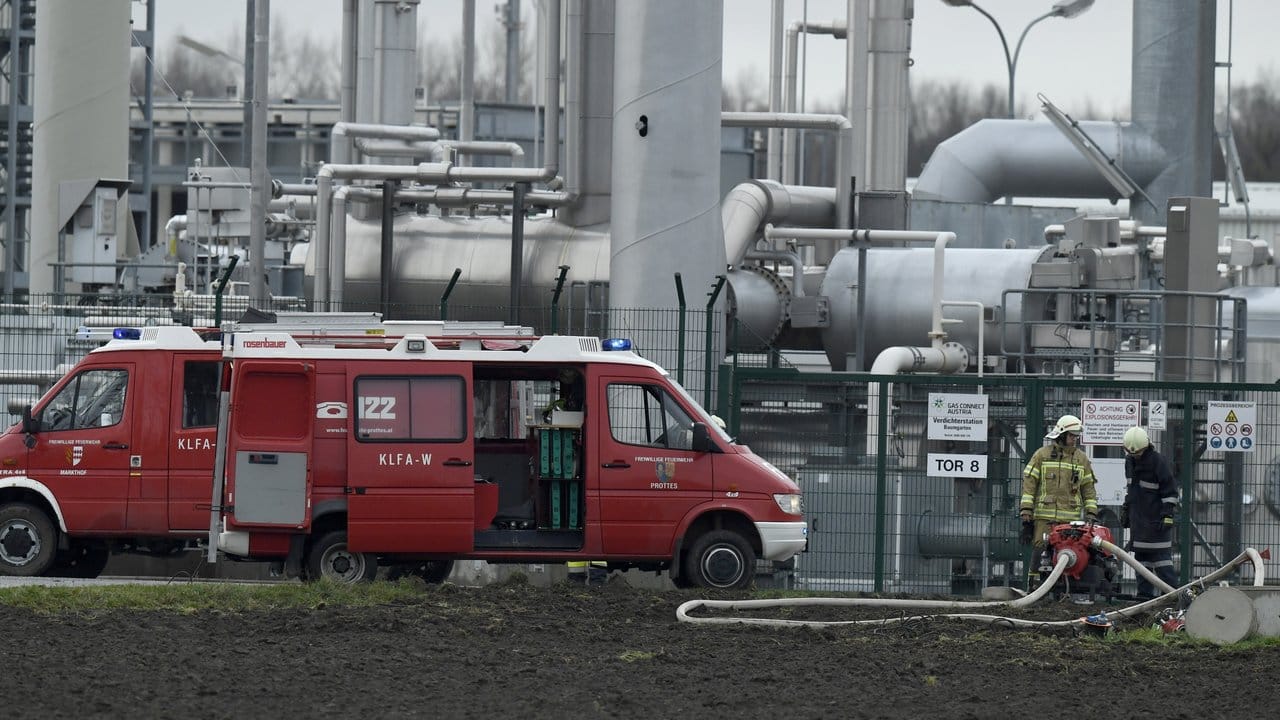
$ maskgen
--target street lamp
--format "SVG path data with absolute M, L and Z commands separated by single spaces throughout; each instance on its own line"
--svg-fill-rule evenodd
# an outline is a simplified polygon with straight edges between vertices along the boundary
M 1000 25 L 992 15 L 971 0 L 942 0 L 948 5 L 956 7 L 971 7 L 989 20 L 995 28 L 1000 39 L 1006 60 L 1008 75 L 1007 108 L 1007 117 L 1014 118 L 1014 85 L 1017 63 L 1023 42 L 1031 28 L 1042 21 L 1052 17 L 1073 18 L 1088 10 L 1093 4 L 1094 0 L 1057 0 L 1048 12 L 1033 19 L 1023 30 L 1011 56 L 1007 41 Z
M 200 54 L 221 59 L 244 68 L 244 60 L 229 53 L 185 35 L 178 35 L 176 39 L 178 43 Z

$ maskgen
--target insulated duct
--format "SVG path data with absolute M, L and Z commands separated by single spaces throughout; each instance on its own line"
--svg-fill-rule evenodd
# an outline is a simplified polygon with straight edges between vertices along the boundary
M 920 175 L 912 194 L 913 198 L 954 202 L 989 203 L 1006 196 L 1033 197 L 1118 198 L 1114 189 L 1053 125 L 1046 121 L 987 119 L 978 122 L 938 146 Z M 1086 121 L 1079 125 L 1137 183 L 1144 186 L 1153 181 L 1168 164 L 1168 156 L 1146 131 L 1130 123 Z
M 1132 123 L 1081 121 L 1079 125 L 1127 175 L 1140 185 L 1150 203 L 1134 198 L 1130 215 L 1145 224 L 1163 224 L 1167 199 L 1179 195 L 1206 196 L 1210 194 L 1210 159 L 1214 145 L 1213 96 L 1215 4 L 1198 0 L 1133 0 Z M 941 144 L 922 171 L 913 194 L 914 198 L 960 202 L 990 202 L 1002 196 L 1041 197 L 1096 197 L 1116 199 L 1116 192 L 1056 129 L 1042 121 L 988 119 L 981 121 Z

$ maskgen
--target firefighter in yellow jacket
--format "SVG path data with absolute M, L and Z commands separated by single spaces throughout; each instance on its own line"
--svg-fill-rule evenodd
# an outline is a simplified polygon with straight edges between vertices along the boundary
M 1042 549 L 1049 529 L 1055 524 L 1080 520 L 1083 512 L 1084 519 L 1091 522 L 1096 520 L 1098 509 L 1094 475 L 1089 458 L 1077 445 L 1083 427 L 1079 418 L 1070 414 L 1062 416 L 1045 437 L 1051 442 L 1036 451 L 1025 467 L 1019 513 L 1022 524 L 1020 543 Z

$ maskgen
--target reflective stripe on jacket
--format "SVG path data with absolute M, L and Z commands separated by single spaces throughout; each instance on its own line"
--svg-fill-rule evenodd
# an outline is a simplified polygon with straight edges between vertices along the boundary
M 1082 512 L 1096 515 L 1098 509 L 1094 476 L 1089 458 L 1080 448 L 1066 446 L 1055 442 L 1036 451 L 1025 467 L 1020 510 L 1033 510 L 1033 518 L 1061 522 L 1081 519 Z

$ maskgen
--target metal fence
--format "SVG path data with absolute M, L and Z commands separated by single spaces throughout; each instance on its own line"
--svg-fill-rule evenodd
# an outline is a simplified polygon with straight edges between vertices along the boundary
M 1267 385 L 1079 380 L 1014 377 L 881 376 L 725 366 L 721 409 L 736 437 L 799 481 L 811 527 L 809 550 L 796 559 L 792 580 L 798 588 L 825 590 L 967 594 L 991 584 L 1024 585 L 1028 551 L 1017 543 L 1022 468 L 1051 424 L 1064 412 L 1084 416 L 1088 441 L 1089 409 L 1114 404 L 1137 413 L 1157 449 L 1169 459 L 1181 484 L 1182 503 L 1175 530 L 1175 561 L 1183 581 L 1209 573 L 1250 546 L 1262 550 L 1280 541 L 1280 387 Z M 944 393 L 984 396 L 988 416 L 979 440 L 929 440 L 930 404 Z M 1123 452 L 1117 435 L 1088 447 L 1097 475 L 1101 518 L 1121 544 L 1126 541 L 1117 519 L 1124 492 Z M 982 459 L 986 471 L 978 477 L 957 477 L 956 457 Z M 1127 422 L 1094 423 L 1100 432 L 1126 427 Z M 1276 561 L 1268 561 L 1268 572 L 1280 569 Z

